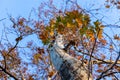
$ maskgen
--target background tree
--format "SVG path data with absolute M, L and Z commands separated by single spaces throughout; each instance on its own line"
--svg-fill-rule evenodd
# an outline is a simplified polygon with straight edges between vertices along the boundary
M 120 63 L 119 59 L 120 55 L 119 49 L 120 43 L 119 44 L 120 39 L 119 34 L 115 33 L 109 36 L 109 31 L 106 32 L 106 27 L 110 28 L 114 27 L 115 28 L 119 28 L 119 25 L 113 25 L 107 24 L 107 25 L 101 20 L 96 18 L 95 14 L 91 12 L 100 10 L 101 9 L 86 10 L 82 8 L 81 7 L 78 3 L 77 1 L 68 0 L 62 2 L 66 5 L 61 5 L 62 9 L 59 9 L 54 5 L 52 0 L 50 0 L 47 4 L 47 2 L 40 5 L 38 12 L 37 11 L 38 16 L 38 20 L 31 19 L 31 16 L 27 19 L 26 19 L 22 17 L 14 18 L 10 16 L 9 16 L 11 23 L 12 21 L 12 25 L 9 29 L 9 27 L 5 28 L 1 42 L 0 47 L 1 45 L 0 52 L 0 78 L 3 79 L 10 79 L 12 78 L 16 80 L 21 80 L 28 79 L 26 80 L 52 79 L 56 79 L 57 80 L 62 78 L 61 74 L 58 69 L 56 72 L 56 66 L 51 64 L 53 64 L 53 62 L 49 54 L 50 54 L 49 49 L 54 47 L 52 46 L 56 40 L 57 34 L 61 34 L 64 38 L 63 42 L 65 46 L 64 50 L 67 55 L 74 57 L 75 60 L 80 61 L 86 66 L 89 71 L 88 76 L 85 78 L 88 79 L 92 73 L 93 78 L 99 80 L 103 78 L 119 80 L 120 76 Z M 29 41 L 29 36 L 33 35 L 31 36 L 37 36 L 39 40 L 41 40 L 44 45 L 43 47 L 36 46 L 36 43 L 32 41 Z M 119 2 L 114 0 L 111 1 L 107 0 L 104 7 L 108 8 L 106 9 L 111 9 L 112 5 L 117 5 L 118 10 Z M 8 32 L 11 36 L 15 36 L 14 44 L 11 44 L 11 43 L 8 37 Z M 26 63 L 23 58 L 27 58 L 28 55 L 29 59 Z M 21 46 L 20 43 L 24 44 L 25 42 L 26 42 L 26 46 L 24 47 Z M 26 39 L 27 38 L 27 43 Z

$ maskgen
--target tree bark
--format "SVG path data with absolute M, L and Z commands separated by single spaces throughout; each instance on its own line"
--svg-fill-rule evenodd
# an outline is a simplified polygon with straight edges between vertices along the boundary
M 55 42 L 53 46 L 54 47 L 52 47 L 48 50 L 50 50 L 50 56 L 52 63 L 57 71 L 59 72 L 62 80 L 86 80 L 90 79 L 88 80 L 93 80 L 91 74 L 89 77 L 88 74 L 89 72 L 87 68 L 84 64 L 84 63 L 76 59 L 68 54 L 64 51 L 63 46 L 64 45 L 62 41 L 62 36 L 60 35 L 57 36 L 59 37 L 55 40 L 59 42 Z

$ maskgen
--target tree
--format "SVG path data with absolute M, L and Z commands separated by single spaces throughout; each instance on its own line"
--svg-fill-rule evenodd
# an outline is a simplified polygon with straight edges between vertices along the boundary
M 12 78 L 16 80 L 38 80 L 43 79 L 48 80 L 46 79 L 58 80 L 62 79 L 63 80 L 90 80 L 94 79 L 98 80 L 107 78 L 110 78 L 114 80 L 119 80 L 120 76 L 119 77 L 120 71 L 120 59 L 119 61 L 120 53 L 119 49 L 120 43 L 119 45 L 120 38 L 118 34 L 116 33 L 110 36 L 105 32 L 106 28 L 111 26 L 115 28 L 120 28 L 119 25 L 104 25 L 104 23 L 98 19 L 92 20 L 92 15 L 91 17 L 90 11 L 85 10 L 80 7 L 76 1 L 74 1 L 70 0 L 66 1 L 65 8 L 63 9 L 57 9 L 57 7 L 53 5 L 53 4 L 52 0 L 49 1 L 51 2 L 41 4 L 39 8 L 38 15 L 39 20 L 31 19 L 30 17 L 27 19 L 22 17 L 14 18 L 10 16 L 10 20 L 12 23 L 12 27 L 8 28 L 5 29 L 0 46 L 1 46 L 0 50 L 1 54 L 0 61 L 0 78 L 3 79 L 10 79 Z M 37 35 L 38 39 L 42 41 L 43 46 L 41 47 L 36 45 L 33 41 L 29 41 L 27 43 L 26 47 L 23 47 L 19 44 L 24 42 L 26 37 L 28 37 L 28 40 L 30 35 L 35 36 Z M 7 32 L 11 35 L 15 34 L 14 46 L 8 38 Z M 119 2 L 112 0 L 112 3 L 108 0 L 105 2 L 108 3 L 110 2 L 111 5 L 116 4 L 118 9 L 119 3 Z M 29 60 L 25 62 L 23 58 L 28 58 L 24 55 L 30 56 Z M 107 4 L 107 5 L 105 5 L 105 6 L 108 10 L 111 6 Z M 96 11 L 99 9 L 93 9 Z M 30 69 L 29 66 L 33 66 Z M 28 50 L 29 54 L 27 52 Z

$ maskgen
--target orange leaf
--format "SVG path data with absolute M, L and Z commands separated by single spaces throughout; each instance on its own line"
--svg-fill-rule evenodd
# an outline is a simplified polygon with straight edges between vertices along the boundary
M 77 59 L 79 60 L 84 57 L 82 56 L 77 56 Z
M 111 49 L 113 49 L 113 45 L 112 44 L 108 47 Z
M 76 23 L 77 22 L 79 27 L 83 26 L 82 25 L 82 23 L 80 19 L 76 19 Z
M 107 5 L 104 7 L 109 8 L 110 8 L 110 5 Z
M 20 20 L 19 18 L 18 24 L 21 26 L 23 26 L 25 20 L 26 19 L 22 18 Z
M 51 77 L 53 76 L 54 72 L 52 71 L 48 73 L 48 76 Z
M 106 40 L 102 39 L 99 41 L 103 44 L 101 45 L 106 45 L 107 44 Z
M 31 76 L 30 75 L 29 80 L 33 80 L 35 79 Z
M 114 39 L 119 40 L 120 40 L 120 37 L 116 34 L 114 37 Z
M 97 69 L 99 70 L 95 70 L 100 73 L 104 71 L 101 69 Z
M 52 30 L 50 33 L 50 36 L 53 36 L 54 34 L 54 32 Z

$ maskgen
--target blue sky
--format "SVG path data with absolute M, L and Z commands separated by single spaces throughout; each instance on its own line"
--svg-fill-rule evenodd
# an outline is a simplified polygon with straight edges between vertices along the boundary
M 42 1 L 47 1 L 45 0 L 0 0 L 0 20 L 4 18 L 6 18 L 5 20 L 1 21 L 0 22 L 0 37 L 1 39 L 1 35 L 3 28 L 3 24 L 7 26 L 11 25 L 10 24 L 8 17 L 8 14 L 14 17 L 22 16 L 23 17 L 28 18 L 28 16 L 32 8 L 38 9 L 39 6 Z M 108 23 L 106 24 L 113 24 L 118 21 L 119 21 L 120 17 L 120 10 L 119 10 L 115 8 L 111 9 L 112 10 L 108 9 L 110 10 L 104 8 L 104 6 L 103 1 L 106 1 L 104 0 L 78 0 L 78 1 L 82 8 L 89 9 L 100 8 L 100 7 L 105 9 L 98 11 L 99 14 L 94 15 L 99 19 L 103 18 L 103 20 L 101 20 L 105 23 L 104 24 Z M 114 31 L 114 33 L 115 33 L 120 35 L 120 29 L 116 29 L 116 28 L 114 29 L 109 28 L 105 29 L 106 33 L 107 31 L 109 35 L 113 34 Z M 58 1 L 60 2 L 60 0 L 55 0 L 53 1 L 57 1 L 55 3 L 58 7 Z M 116 23 L 119 25 L 120 25 L 120 23 Z M 95 4 L 94 6 L 92 5 Z M 113 32 L 111 31 L 113 30 Z M 94 7 L 91 7 L 92 6 Z
M 7 18 L 1 21 L 0 22 L 0 36 L 1 38 L 1 34 L 3 29 L 3 25 L 7 26 L 8 28 L 11 25 L 9 21 L 8 14 L 14 17 L 22 16 L 23 17 L 28 18 L 29 13 L 30 13 L 32 8 L 38 9 L 38 8 L 41 3 L 41 2 L 46 1 L 50 1 L 48 0 L 0 0 L 0 20 L 4 18 Z M 113 24 L 118 21 L 119 21 L 120 17 L 120 10 L 119 10 L 114 7 L 111 9 L 105 9 L 104 1 L 106 0 L 97 0 L 99 1 L 93 0 L 78 0 L 79 5 L 83 8 L 87 10 L 99 8 L 101 8 L 103 9 L 97 12 L 99 13 L 95 15 L 98 19 L 102 19 L 103 23 L 106 24 L 106 23 L 109 24 Z M 106 33 L 107 31 L 108 35 L 112 35 L 114 33 L 120 35 L 120 29 L 115 29 L 117 28 L 112 29 L 110 28 L 106 28 L 105 31 Z M 62 1 L 57 0 L 53 0 L 56 2 L 54 4 L 58 6 L 59 8 L 59 4 L 62 4 L 61 2 L 63 1 L 61 0 Z M 10 39 L 11 39 L 15 36 L 10 35 Z M 37 36 L 32 36 L 32 38 L 30 36 L 29 39 L 31 39 L 34 37 L 35 37 Z M 26 40 L 27 42 L 27 39 L 23 42 L 24 44 Z M 40 41 L 36 41 L 36 45 L 38 42 Z M 116 23 L 119 25 L 120 25 L 120 23 Z M 94 18 L 91 19 L 94 20 Z M 73 1 L 75 0 L 71 0 Z M 92 13 L 94 13 L 93 11 Z M 35 40 L 34 38 L 33 40 Z
M 45 1 L 49 1 L 47 0 L 0 0 L 0 20 L 4 18 L 8 18 L 8 15 L 6 14 L 9 14 L 15 17 L 22 16 L 27 18 L 32 8 L 38 9 L 39 6 L 41 2 Z M 115 9 L 109 10 L 106 9 L 105 11 L 105 9 L 101 11 L 98 18 L 102 18 L 104 14 L 104 21 L 107 23 L 113 23 L 118 21 L 120 16 L 120 14 L 119 16 L 120 10 Z M 99 7 L 104 8 L 104 4 L 102 3 L 106 0 L 97 0 L 99 1 L 93 0 L 83 0 L 85 1 L 81 0 L 78 0 L 78 1 L 81 6 L 82 7 L 86 9 L 88 9 L 101 8 Z M 60 2 L 59 0 L 53 0 L 56 2 L 54 3 L 58 5 Z M 3 22 L 0 22 L 0 26 L 1 24 Z M 57 2 L 59 1 L 59 3 Z M 97 14 L 96 16 L 98 16 Z M 91 7 L 92 6 L 94 7 Z
M 42 0 L 0 0 L 0 18 L 3 18 L 7 17 L 7 13 L 8 13 L 14 16 L 23 16 L 27 17 L 30 12 L 32 8 L 36 8 L 40 5 L 41 1 Z
M 21 16 L 27 18 L 28 18 L 28 17 L 30 13 L 33 8 L 38 9 L 39 6 L 42 1 L 43 0 L 0 0 L 0 20 L 3 19 L 5 20 L 0 21 L 0 40 L 4 29 L 4 24 L 6 28 L 7 27 L 8 27 L 12 25 L 9 20 L 9 16 L 8 15 L 12 16 L 17 18 L 17 17 Z M 35 42 L 37 43 L 35 44 L 41 43 L 40 44 L 36 46 L 42 46 L 41 42 L 40 41 L 40 39 L 39 41 L 35 35 L 33 36 L 28 36 L 28 38 L 26 38 L 20 43 L 18 44 L 21 46 L 26 46 L 24 45 L 28 43 L 25 42 L 33 40 Z M 15 44 L 15 38 L 16 36 L 11 34 L 7 34 L 7 35 L 9 39 L 11 44 Z M 29 52 L 28 50 L 27 52 Z M 4 19 L 5 18 L 7 19 Z
M 40 4 L 43 0 L 0 0 L 0 20 L 3 19 L 5 20 L 0 21 L 0 34 L 1 34 L 4 26 L 3 26 L 4 24 L 7 28 L 8 27 L 11 25 L 9 20 L 9 16 L 8 15 L 15 17 L 17 17 L 21 16 L 27 18 L 28 18 L 28 17 L 30 13 L 33 8 L 38 9 L 38 8 Z M 5 18 L 7 19 L 4 19 Z M 1 35 L 0 36 L 1 38 Z
M 14 17 L 18 17 L 21 16 L 27 18 L 28 18 L 29 13 L 30 13 L 32 8 L 38 9 L 38 8 L 40 4 L 43 0 L 0 0 L 0 20 L 4 18 L 7 18 L 1 21 L 0 22 L 0 40 L 1 38 L 1 34 L 3 33 L 4 25 L 7 27 L 9 27 L 11 24 L 8 17 L 8 14 Z M 33 36 L 28 36 L 30 37 L 23 39 L 25 40 L 21 42 L 23 43 L 18 44 L 21 45 L 26 44 L 26 41 L 28 41 L 32 40 L 36 42 L 36 44 L 40 42 L 36 37 L 35 35 Z M 24 61 L 29 61 L 30 57 L 28 56 L 26 54 L 28 54 L 29 53 L 30 55 L 29 51 L 27 50 L 25 54 L 22 54 L 24 55 L 21 55 L 21 58 L 23 58 Z M 15 39 L 14 35 L 10 35 L 12 34 L 8 35 L 9 39 L 11 43 L 11 44 L 15 44 L 14 39 L 15 41 Z M 25 57 L 22 56 L 25 56 L 25 55 L 27 56 Z M 41 45 L 40 43 L 39 47 Z M 32 69 L 32 67 L 29 68 Z
M 3 25 L 7 26 L 7 27 L 11 25 L 9 21 L 8 15 L 15 17 L 17 17 L 21 16 L 27 18 L 28 18 L 28 16 L 32 8 L 33 8 L 37 9 L 39 6 L 42 0 L 0 0 L 0 20 L 3 19 L 5 20 L 0 21 L 0 35 L 2 33 L 3 27 Z M 4 19 L 5 18 L 7 19 Z M 0 36 L 1 38 L 1 35 Z

